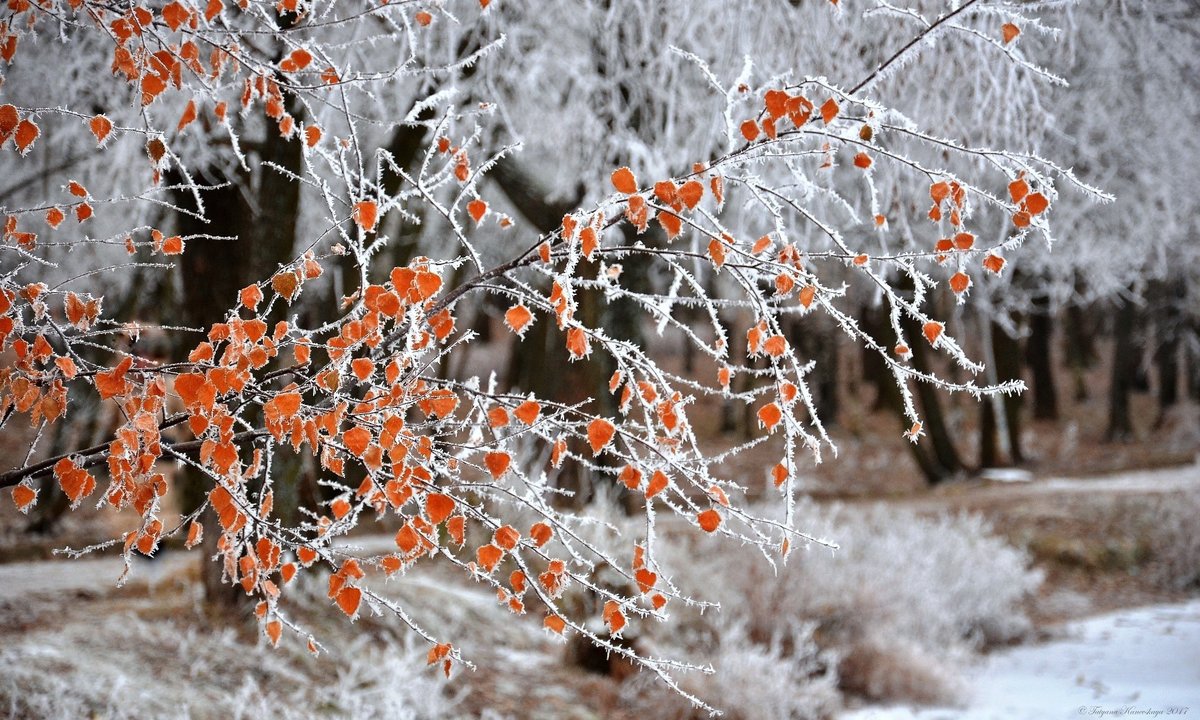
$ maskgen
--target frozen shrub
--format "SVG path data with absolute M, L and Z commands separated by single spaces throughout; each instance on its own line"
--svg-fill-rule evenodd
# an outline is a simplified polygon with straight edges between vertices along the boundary
M 840 686 L 850 691 L 879 698 L 940 699 L 957 684 L 951 668 L 970 651 L 988 643 L 1012 641 L 1027 632 L 1030 625 L 1021 608 L 1022 599 L 1039 585 L 1040 575 L 1029 570 L 1026 555 L 992 534 L 984 519 L 970 515 L 927 517 L 894 508 L 807 504 L 796 509 L 803 525 L 822 537 L 833 538 L 841 548 L 832 552 L 815 546 L 794 549 L 787 563 L 773 566 L 752 548 L 718 554 L 707 539 L 696 542 L 671 559 L 668 571 L 684 591 L 721 602 L 721 612 L 696 615 L 687 627 L 696 639 L 720 634 L 735 626 L 760 647 L 769 647 L 782 629 L 816 623 L 815 639 L 822 647 L 834 650 L 840 659 Z
M 241 642 L 232 630 L 210 632 L 175 621 L 151 622 L 130 616 L 111 617 L 97 624 L 78 623 L 32 632 L 0 649 L 0 716 L 19 718 L 219 718 L 223 719 L 341 717 L 422 720 L 446 717 L 456 704 L 442 693 L 442 682 L 425 670 L 423 650 L 414 643 L 369 643 L 365 637 L 347 645 L 345 655 L 332 662 L 310 658 L 302 649 L 283 648 L 277 652 Z
M 812 639 L 814 624 L 797 627 L 794 632 L 782 633 L 766 645 L 752 642 L 740 625 L 729 624 L 721 627 L 709 654 L 713 663 L 713 674 L 693 673 L 682 679 L 681 687 L 712 706 L 720 708 L 730 720 L 755 720 L 762 718 L 816 719 L 827 717 L 840 706 L 835 674 L 829 660 Z M 653 716 L 679 720 L 705 717 L 706 713 L 656 685 L 653 691 L 641 684 L 634 686 L 641 702 L 653 704 L 646 713 Z
M 1155 563 L 1155 579 L 1159 585 L 1175 590 L 1200 587 L 1200 490 L 1194 489 L 1183 493 L 1166 495 L 1159 499 L 1150 535 L 1150 542 Z

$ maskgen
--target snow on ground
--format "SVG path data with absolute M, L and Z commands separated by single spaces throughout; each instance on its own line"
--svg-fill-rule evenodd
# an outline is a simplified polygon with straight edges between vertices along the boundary
M 1179 605 L 1161 605 L 1123 611 L 1065 625 L 1059 640 L 997 652 L 981 660 L 980 665 L 966 674 L 969 688 L 962 708 L 866 707 L 842 714 L 841 720 L 1056 720 L 1060 718 L 1167 717 L 1200 717 L 1200 599 Z

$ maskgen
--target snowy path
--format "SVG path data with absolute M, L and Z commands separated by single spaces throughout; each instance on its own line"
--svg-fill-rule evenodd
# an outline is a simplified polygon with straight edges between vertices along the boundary
M 967 673 L 968 690 L 963 709 L 942 708 L 870 707 L 844 713 L 840 720 L 1052 720 L 1087 717 L 1103 718 L 1126 717 L 1200 717 L 1200 599 L 1181 605 L 1161 605 L 1119 612 L 1065 625 L 1063 639 L 999 652 L 981 660 L 978 667 Z

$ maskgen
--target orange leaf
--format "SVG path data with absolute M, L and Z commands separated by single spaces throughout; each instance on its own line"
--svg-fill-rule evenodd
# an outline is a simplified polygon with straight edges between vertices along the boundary
M 475 199 L 468 203 L 467 208 L 468 213 L 478 226 L 489 209 L 487 203 L 479 199 Z
M 132 364 L 132 358 L 126 357 L 117 367 L 110 371 L 98 373 L 93 380 L 102 399 L 107 399 L 126 392 L 128 384 L 124 377 Z
M 312 62 L 313 58 L 310 52 L 302 48 L 298 48 L 290 53 L 280 64 L 280 70 L 289 73 L 296 72 L 305 68 Z
M 586 334 L 582 328 L 578 327 L 573 327 L 567 330 L 567 339 L 566 346 L 573 360 L 582 359 L 590 354 L 590 344 Z
M 46 215 L 46 222 L 52 229 L 56 229 L 61 224 L 65 218 L 64 213 L 58 208 L 51 208 Z
M 602 418 L 595 418 L 589 425 L 587 429 L 588 440 L 593 450 L 593 454 L 597 455 L 610 443 L 614 436 L 615 432 L 615 426 L 607 420 Z
M 507 453 L 501 452 L 490 452 L 485 455 L 484 464 L 493 478 L 497 480 L 507 472 L 511 459 Z
M 855 166 L 861 169 L 868 169 L 872 164 L 872 159 L 866 152 L 861 152 L 856 154 L 853 161 Z
M 263 295 L 260 288 L 255 283 L 242 289 L 239 294 L 240 303 L 247 309 L 254 311 L 263 298 Z
M 1029 193 L 1029 187 L 1025 180 L 1021 179 L 1017 179 L 1009 183 L 1008 187 L 1011 198 L 1013 202 L 1020 202 Z
M 949 183 L 943 181 L 931 184 L 930 191 L 931 199 L 936 203 L 940 203 L 950 195 L 950 188 Z
M 495 531 L 493 539 L 494 544 L 506 550 L 511 550 L 515 548 L 520 538 L 520 534 L 515 528 L 505 525 L 500 527 Z
M 192 521 L 190 524 L 186 541 L 185 547 L 190 549 L 200 543 L 203 537 L 203 525 L 197 521 Z
M 631 170 L 627 167 L 621 167 L 612 173 L 611 177 L 611 181 L 615 189 L 619 192 L 629 195 L 633 194 L 637 192 L 637 182 L 635 177 Z
M 503 551 L 495 545 L 490 544 L 479 547 L 476 554 L 477 563 L 480 567 L 489 572 L 493 571 L 499 563 L 503 556 Z
M 344 432 L 343 441 L 348 450 L 356 457 L 362 457 L 372 438 L 371 432 L 361 426 L 357 426 Z
M 544 627 L 558 634 L 563 634 L 566 626 L 566 622 L 561 616 L 550 614 L 544 618 Z
M 518 304 L 509 309 L 505 314 L 505 323 L 511 330 L 519 336 L 523 336 L 526 329 L 533 320 L 532 314 L 527 307 L 522 304 Z
M 708 253 L 715 267 L 719 268 L 722 267 L 726 260 L 726 255 L 724 243 L 717 239 L 712 239 L 708 246 Z
M 943 323 L 931 321 L 925 323 L 923 326 L 923 333 L 926 338 L 931 344 L 935 344 L 940 336 L 942 335 L 944 328 Z
M 266 623 L 265 630 L 267 636 L 271 642 L 272 646 L 277 646 L 281 636 L 282 628 L 282 623 L 278 620 L 273 620 Z
M 703 197 L 704 189 L 703 184 L 695 180 L 691 180 L 678 189 L 678 196 L 689 209 L 694 209 Z
M 680 234 L 682 227 L 682 222 L 680 217 L 670 212 L 664 211 L 659 213 L 657 217 L 658 221 L 666 233 L 669 239 L 673 239 Z
M 435 525 L 439 524 L 451 515 L 456 507 L 456 501 L 448 495 L 437 493 L 430 493 L 426 495 L 425 504 L 426 514 L 430 521 Z
M 641 568 L 635 574 L 635 581 L 637 582 L 640 593 L 645 594 L 651 590 L 656 585 L 657 579 L 657 574 L 652 572 L 645 568 Z
M 829 98 L 820 108 L 820 113 L 823 120 L 826 125 L 830 124 L 837 116 L 840 109 L 838 104 L 833 98 Z
M 952 290 L 955 294 L 960 294 L 967 290 L 971 283 L 970 278 L 966 273 L 960 272 L 956 272 L 950 279 L 949 283 Z
M 1025 201 L 1025 209 L 1032 215 L 1037 215 L 1048 209 L 1049 201 L 1041 192 L 1036 192 L 1029 195 Z
M 174 383 L 175 392 L 177 393 L 183 402 L 185 407 L 189 407 L 196 403 L 201 390 L 205 385 L 207 381 L 204 375 L 196 373 L 182 374 L 176 377 Z
M 439 340 L 444 340 L 452 333 L 455 326 L 455 321 L 449 309 L 445 309 L 429 318 L 430 325 L 434 332 L 435 337 Z
M 710 533 L 713 532 L 720 526 L 722 519 L 719 513 L 714 509 L 710 509 L 699 513 L 698 520 L 700 527 L 705 531 Z
M 993 254 L 988 254 L 983 261 L 983 267 L 987 270 L 996 274 L 1000 274 L 1006 262 L 1003 257 Z
M 21 155 L 25 155 L 40 134 L 40 130 L 34 123 L 27 119 L 23 119 L 16 128 L 14 141 Z
M 447 531 L 456 544 L 462 546 L 465 541 L 465 518 L 461 515 L 451 517 L 446 526 Z
M 105 115 L 98 115 L 89 120 L 89 127 L 91 131 L 96 138 L 98 144 L 102 146 L 111 132 L 113 125 L 111 121 Z
M 786 339 L 781 335 L 774 335 L 767 339 L 763 346 L 766 353 L 771 356 L 776 358 L 780 357 L 786 353 L 788 345 Z
M 626 624 L 626 620 L 616 601 L 610 600 L 606 602 L 603 614 L 605 622 L 607 623 L 611 634 L 619 633 Z
M 194 99 L 188 101 L 177 126 L 177 131 L 182 131 L 196 119 L 197 115 L 197 111 Z
M 433 19 L 431 14 L 426 11 L 420 11 L 415 14 L 415 19 L 418 24 L 424 27 L 430 25 Z
M 531 400 L 522 403 L 514 409 L 513 414 L 523 423 L 527 425 L 533 425 L 537 420 L 540 413 L 540 404 Z
M 350 512 L 351 507 L 348 501 L 344 498 L 336 498 L 331 505 L 332 510 L 336 519 L 340 519 L 346 516 Z
M 187 8 L 178 2 L 172 2 L 164 7 L 161 15 L 172 31 L 177 31 L 188 19 L 190 13 Z
M 758 411 L 757 416 L 761 425 L 770 432 L 782 419 L 782 411 L 776 403 L 772 402 L 764 406 Z
M 534 541 L 537 547 L 542 547 L 553 537 L 553 530 L 548 524 L 539 522 L 531 526 L 529 534 Z
M 357 614 L 361 601 L 362 592 L 358 587 L 343 587 L 338 593 L 336 597 L 336 602 L 340 609 L 348 616 L 352 618 Z
M 660 470 L 656 470 L 652 475 L 645 492 L 646 498 L 651 498 L 659 493 L 668 486 L 669 480 L 665 473 Z
M 162 247 L 162 251 L 164 255 L 178 255 L 183 253 L 185 248 L 185 244 L 181 237 L 177 235 L 164 239 Z
M 789 472 L 784 464 L 778 463 L 772 470 L 772 476 L 775 487 L 779 487 L 783 485 L 789 477 Z
M 741 124 L 740 129 L 743 136 L 748 142 L 753 142 L 758 137 L 760 130 L 758 124 L 755 120 L 746 120 Z
M 322 136 L 322 129 L 318 126 L 310 125 L 305 127 L 304 132 L 305 143 L 307 147 L 311 148 L 318 144 Z
M 1019 27 L 1012 23 L 1004 23 L 1002 26 L 1002 33 L 1005 44 L 1011 43 L 1021 32 Z
M 353 212 L 353 218 L 363 232 L 372 232 L 375 228 L 378 218 L 378 208 L 376 202 L 369 200 L 364 200 L 355 204 Z
M 25 484 L 19 484 L 12 488 L 11 494 L 15 505 L 20 512 L 27 512 L 28 509 L 36 499 L 38 492 L 32 488 Z
M 764 100 L 765 107 L 772 120 L 777 119 L 782 116 L 787 112 L 787 103 L 790 98 L 787 92 L 780 90 L 770 90 L 766 92 Z

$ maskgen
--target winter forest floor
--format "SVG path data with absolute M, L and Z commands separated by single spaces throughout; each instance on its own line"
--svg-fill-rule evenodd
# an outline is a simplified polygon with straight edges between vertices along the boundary
M 850 383 L 834 435 L 840 457 L 807 468 L 808 516 L 843 546 L 839 566 L 802 555 L 799 571 L 773 579 L 760 558 L 749 557 L 747 574 L 726 576 L 725 598 L 735 597 L 761 574 L 801 596 L 794 611 L 821 652 L 788 693 L 804 694 L 804 701 L 752 707 L 754 687 L 711 698 L 734 718 L 834 716 L 848 705 L 877 718 L 880 706 L 976 705 L 1006 686 L 988 677 L 1018 677 L 1043 656 L 1020 654 L 1054 646 L 1082 667 L 1093 661 L 1120 665 L 1120 657 L 1086 652 L 1088 638 L 1111 638 L 1115 628 L 1152 627 L 1155 610 L 1146 610 L 1132 625 L 1103 617 L 1115 611 L 1163 606 L 1183 608 L 1179 626 L 1195 636 L 1200 565 L 1200 408 L 1183 405 L 1158 423 L 1151 396 L 1134 396 L 1137 441 L 1120 445 L 1103 442 L 1105 409 L 1101 391 L 1064 402 L 1062 422 L 1024 427 L 1026 462 L 1011 482 L 966 477 L 934 489 L 924 488 L 892 415 L 866 411 L 869 390 Z M 365 616 L 352 626 L 330 613 L 318 583 L 310 583 L 296 612 L 324 635 L 328 650 L 313 659 L 295 641 L 270 651 L 251 625 L 207 615 L 197 581 L 200 556 L 173 549 L 135 565 L 128 585 L 116 588 L 123 564 L 114 553 L 64 561 L 53 549 L 82 546 L 123 529 L 118 520 L 101 513 L 69 513 L 48 537 L 23 533 L 24 522 L 6 501 L 0 509 L 0 717 L 280 717 L 703 718 L 659 685 L 611 663 L 606 672 L 584 669 L 570 647 L 553 640 L 541 628 L 540 615 L 510 616 L 482 586 L 419 567 L 386 587 L 426 624 L 444 630 L 476 665 L 444 683 L 424 667 L 424 647 L 399 633 L 389 618 Z M 981 620 L 948 630 L 971 640 L 939 654 L 939 634 L 920 626 L 930 618 L 902 607 L 945 593 L 949 604 L 977 602 Z M 995 555 L 996 547 L 1021 553 L 1037 575 L 1013 607 L 984 607 L 1009 579 Z M 974 404 L 956 400 L 947 407 L 964 458 L 977 456 Z M 745 620 L 720 631 L 753 635 L 755 621 L 777 611 L 777 599 L 748 599 Z M 1170 664 L 1181 643 L 1146 630 L 1140 652 Z M 836 601 L 853 593 L 857 577 L 887 576 L 842 606 L 800 586 L 828 584 Z M 686 658 L 738 674 L 746 660 L 714 660 L 700 643 L 686 646 Z M 729 470 L 765 479 L 769 445 L 762 456 L 742 459 Z M 714 412 L 692 412 L 701 432 L 720 443 Z M 681 644 L 648 636 L 646 649 L 679 657 Z M 1075 633 L 1083 647 L 1029 645 L 1060 637 L 1066 628 Z M 877 620 L 886 636 L 898 628 L 905 639 L 890 646 L 869 638 Z M 391 535 L 364 535 L 353 540 L 363 546 L 392 544 Z M 925 546 L 943 542 L 964 544 L 940 555 Z M 1120 672 L 1110 670 L 1103 682 L 1122 688 Z M 1102 367 L 1083 386 L 1102 387 Z M 948 590 L 962 576 L 976 589 Z M 999 614 L 1021 615 L 997 631 Z M 952 717 L 904 709 L 899 716 Z M 979 526 L 956 519 L 965 515 L 983 516 Z M 905 587 L 888 600 L 888 582 Z M 0 445 L 0 457 L 13 457 L 13 447 Z M 709 579 L 695 569 L 702 590 Z M 685 687 L 704 688 L 703 677 Z
M 331 624 L 332 643 L 350 642 L 315 661 L 296 651 L 266 651 L 255 637 L 204 615 L 195 584 L 198 556 L 169 551 L 156 561 L 140 562 L 125 589 L 113 587 L 122 567 L 117 557 L 74 560 L 29 559 L 0 565 L 0 663 L 6 672 L 0 699 L 30 716 L 72 716 L 85 708 L 99 716 L 173 717 L 181 714 L 180 698 L 191 697 L 187 712 L 198 717 L 264 717 L 288 706 L 303 717 L 302 708 L 325 708 L 316 715 L 356 716 L 354 696 L 380 691 L 379 652 Z M 1029 639 L 1053 637 L 1060 623 L 1124 608 L 1183 602 L 1188 594 L 1148 580 L 1159 561 L 1143 537 L 1141 524 L 1155 523 L 1162 499 L 1200 491 L 1200 467 L 1190 465 L 1086 478 L 1046 478 L 1020 484 L 966 483 L 942 490 L 890 499 L 887 506 L 929 515 L 966 511 L 982 513 L 1008 542 L 1026 548 L 1046 579 L 1026 603 L 1035 628 Z M 453 696 L 430 704 L 415 717 L 437 717 L 445 712 L 470 717 L 633 717 L 663 691 L 642 687 L 633 700 L 626 682 L 564 663 L 564 647 L 544 636 L 535 616 L 517 620 L 498 607 L 488 593 L 464 583 L 453 585 L 411 572 L 402 593 L 458 607 L 444 621 L 473 630 L 469 652 L 480 669 L 460 672 L 448 685 L 429 679 L 390 700 L 410 709 L 432 694 Z M 386 653 L 399 652 L 413 674 L 427 676 L 420 659 L 423 650 L 393 639 Z M 377 639 L 389 637 L 384 618 L 360 620 L 355 630 Z M 305 678 L 326 684 L 324 705 L 303 687 Z M 14 692 L 33 693 L 41 703 L 15 703 Z M 390 536 L 359 538 L 360 544 L 390 543 Z M 964 683 L 987 671 L 963 670 Z M 54 678 L 37 677 L 39 668 L 54 669 Z M 1177 652 L 1175 644 L 1164 642 L 1161 653 Z M 67 702 L 74 692 L 84 697 L 75 706 Z M 681 717 L 678 704 L 664 700 Z

